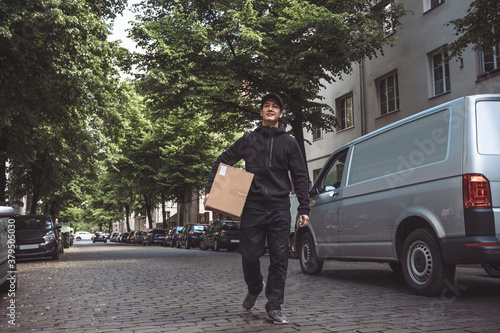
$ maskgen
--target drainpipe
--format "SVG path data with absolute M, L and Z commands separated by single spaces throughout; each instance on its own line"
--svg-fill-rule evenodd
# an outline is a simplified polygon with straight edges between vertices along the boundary
M 360 83 L 359 81 L 360 91 L 360 111 L 361 131 L 361 136 L 365 135 L 366 134 L 365 127 L 365 116 L 364 118 L 365 110 L 365 106 L 364 85 L 364 68 L 363 63 L 364 63 L 363 59 L 362 59 L 359 64 L 359 77 Z

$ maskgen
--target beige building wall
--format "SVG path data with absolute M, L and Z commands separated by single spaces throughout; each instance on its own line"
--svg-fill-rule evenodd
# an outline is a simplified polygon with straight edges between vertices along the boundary
M 445 24 L 452 20 L 464 16 L 471 0 L 462 0 L 446 1 L 428 11 L 429 0 L 400 0 L 405 8 L 412 11 L 402 19 L 403 26 L 397 29 L 391 36 L 396 38 L 394 47 L 384 47 L 384 54 L 370 60 L 366 59 L 360 64 L 353 64 L 353 71 L 325 88 L 321 93 L 325 102 L 334 108 L 339 119 L 337 100 L 342 97 L 352 95 L 353 111 L 353 126 L 347 129 L 327 133 L 323 131 L 321 139 L 314 140 L 311 132 L 305 133 L 305 138 L 312 142 L 312 145 L 306 145 L 306 153 L 311 180 L 313 180 L 313 171 L 321 168 L 330 154 L 344 144 L 362 135 L 426 109 L 466 95 L 489 93 L 500 93 L 500 75 L 481 78 L 481 54 L 468 49 L 463 53 L 463 59 L 454 59 L 449 62 L 451 91 L 435 96 L 433 89 L 432 55 L 434 51 L 449 43 L 455 39 L 453 27 Z M 381 114 L 378 90 L 378 80 L 391 73 L 398 73 L 399 109 L 384 115 Z

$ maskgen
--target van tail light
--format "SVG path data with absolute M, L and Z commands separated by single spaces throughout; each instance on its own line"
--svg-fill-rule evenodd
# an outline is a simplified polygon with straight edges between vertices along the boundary
M 463 176 L 463 185 L 464 207 L 467 208 L 491 208 L 491 194 L 489 181 L 482 175 L 478 174 L 468 174 Z

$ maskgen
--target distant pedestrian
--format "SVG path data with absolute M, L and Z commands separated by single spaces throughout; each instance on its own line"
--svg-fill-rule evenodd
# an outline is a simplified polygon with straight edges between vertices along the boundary
M 268 301 L 266 305 L 267 318 L 276 324 L 284 324 L 289 322 L 286 316 L 281 313 L 281 306 L 284 301 L 284 293 L 288 263 L 290 227 L 291 221 L 289 195 L 291 191 L 290 173 L 299 203 L 299 225 L 305 228 L 309 219 L 308 177 L 304 160 L 297 141 L 279 127 L 279 120 L 283 115 L 283 102 L 280 96 L 273 94 L 268 94 L 262 98 L 260 110 L 262 122 L 252 133 L 246 134 L 219 156 L 212 168 L 205 190 L 205 204 L 209 195 L 216 172 L 220 163 L 232 165 L 243 159 L 248 172 L 254 173 L 254 177 L 241 218 L 241 229 L 239 249 L 242 259 L 244 278 L 249 291 L 243 302 L 243 308 L 248 311 L 254 308 L 259 294 L 264 290 Z M 260 259 L 265 253 L 266 236 L 270 260 L 269 270 L 266 284 L 261 273 Z

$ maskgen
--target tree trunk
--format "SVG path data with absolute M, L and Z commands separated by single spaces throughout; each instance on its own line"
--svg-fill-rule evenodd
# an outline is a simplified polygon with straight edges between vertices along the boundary
M 126 215 L 126 231 L 129 232 L 131 231 L 130 224 L 130 207 L 127 203 L 127 205 L 125 205 Z
M 152 221 L 151 206 L 151 201 L 146 194 L 143 195 L 145 201 L 146 209 L 147 216 L 149 221 L 148 224 L 148 228 L 150 229 L 152 228 L 152 224 L 153 220 Z
M 8 128 L 2 128 L 0 135 L 0 204 L 5 205 L 7 200 L 6 194 L 7 180 L 6 176 L 7 160 L 8 133 Z
M 295 117 L 292 119 L 290 123 L 292 127 L 292 131 L 294 136 L 298 143 L 303 156 L 304 161 L 305 163 L 307 174 L 309 175 L 308 167 L 307 163 L 307 159 L 305 151 L 304 137 L 303 132 L 303 127 L 302 116 L 300 112 L 294 113 Z
M 162 204 L 162 209 L 163 225 L 163 229 L 167 229 L 167 218 L 166 209 L 165 196 L 162 192 L 161 196 Z

